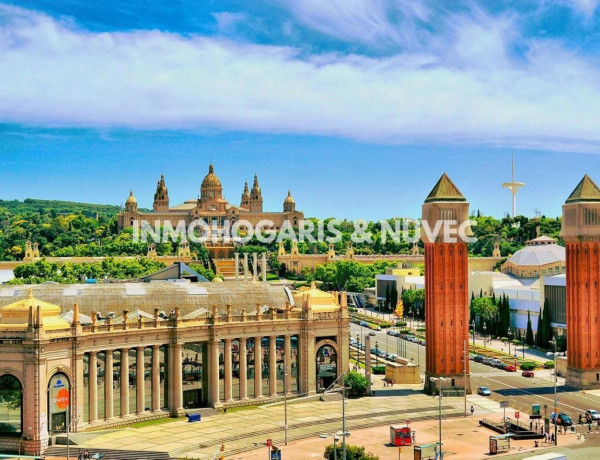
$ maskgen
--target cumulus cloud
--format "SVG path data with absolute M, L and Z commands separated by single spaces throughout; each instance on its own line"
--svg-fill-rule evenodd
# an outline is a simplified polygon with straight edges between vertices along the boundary
M 336 136 L 383 143 L 435 142 L 469 142 L 492 145 L 594 151 L 600 146 L 600 134 L 596 122 L 600 118 L 598 68 L 552 40 L 529 42 L 521 59 L 512 59 L 505 49 L 516 36 L 511 18 L 481 16 L 476 20 L 454 17 L 455 30 L 433 47 L 438 52 L 406 51 L 380 58 L 334 53 L 308 55 L 302 50 L 289 47 L 242 44 L 222 39 L 151 31 L 96 33 L 38 13 L 5 6 L 0 8 L 0 122 L 47 126 L 128 127 L 139 129 L 192 129 L 210 127 L 221 129 Z

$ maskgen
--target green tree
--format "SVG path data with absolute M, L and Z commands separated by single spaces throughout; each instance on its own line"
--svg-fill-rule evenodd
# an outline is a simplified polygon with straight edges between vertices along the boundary
M 527 345 L 532 346 L 534 343 L 534 339 L 531 320 L 530 313 L 528 310 L 528 316 L 526 333 L 525 342 Z
M 346 444 L 346 460 L 379 460 L 379 457 L 371 453 L 365 452 L 365 448 L 353 445 Z M 343 454 L 343 447 L 340 441 L 336 446 L 334 451 L 334 445 L 328 445 L 325 450 L 324 454 L 324 458 L 327 460 L 341 459 Z
M 346 387 L 350 387 L 349 396 L 354 397 L 364 396 L 368 385 L 368 380 L 364 375 L 360 373 L 355 371 L 350 371 L 344 378 L 344 384 Z
M 487 297 L 478 297 L 473 300 L 473 313 L 476 318 L 479 318 L 480 330 L 482 330 L 483 323 L 489 326 L 491 321 L 496 315 L 498 311 L 498 306 L 493 303 L 491 298 Z

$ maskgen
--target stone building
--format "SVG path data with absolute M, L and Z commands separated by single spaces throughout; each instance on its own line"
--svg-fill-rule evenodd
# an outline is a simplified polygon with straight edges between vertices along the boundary
M 0 444 L 3 452 L 18 451 L 36 455 L 43 452 L 51 436 L 70 431 L 74 432 L 119 426 L 148 419 L 173 417 L 205 408 L 220 408 L 279 400 L 287 395 L 310 395 L 327 386 L 340 374 L 348 371 L 349 349 L 349 321 L 345 293 L 325 293 L 314 288 L 293 294 L 287 289 L 257 282 L 201 283 L 156 281 L 148 283 L 123 283 L 92 285 L 65 285 L 11 286 L 0 290 L 0 426 Z M 92 321 L 82 321 L 85 314 Z
M 296 203 L 289 191 L 284 200 L 281 212 L 268 212 L 263 210 L 263 202 L 262 191 L 256 174 L 251 190 L 245 182 L 239 205 L 228 202 L 223 195 L 223 188 L 220 180 L 214 171 L 214 166 L 210 164 L 208 173 L 203 179 L 200 189 L 200 196 L 171 207 L 164 175 L 158 181 L 153 203 L 153 212 L 143 212 L 138 209 L 137 201 L 132 190 L 126 201 L 124 210 L 118 214 L 118 226 L 120 230 L 145 221 L 152 225 L 170 223 L 175 229 L 180 221 L 185 222 L 186 227 L 195 220 L 201 220 L 211 226 L 215 222 L 218 228 L 222 228 L 227 222 L 231 225 L 241 220 L 246 220 L 255 227 L 260 221 L 270 220 L 273 224 L 263 229 L 279 230 L 287 220 L 292 226 L 297 226 L 304 218 L 304 214 L 296 209 Z M 224 256 L 231 257 L 231 253 Z

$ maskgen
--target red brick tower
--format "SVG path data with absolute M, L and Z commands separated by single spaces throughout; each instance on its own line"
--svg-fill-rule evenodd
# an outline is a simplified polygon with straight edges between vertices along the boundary
M 566 295 L 568 340 L 567 365 L 567 384 L 579 388 L 587 388 L 600 387 L 600 229 L 600 190 L 587 173 L 563 205 L 563 218 L 561 236 L 566 244 Z
M 422 209 L 422 218 L 421 239 L 425 246 L 425 307 L 427 340 L 426 353 L 426 373 L 425 390 L 430 393 L 435 393 L 439 382 L 431 381 L 431 377 L 444 377 L 451 381 L 442 383 L 442 388 L 470 389 L 468 350 L 469 305 L 468 284 L 468 260 L 467 245 L 459 233 L 469 237 L 472 235 L 469 223 L 469 205 L 465 198 L 448 176 L 444 173 L 424 202 Z M 463 364 L 465 345 L 467 354 L 466 367 L 466 380 Z

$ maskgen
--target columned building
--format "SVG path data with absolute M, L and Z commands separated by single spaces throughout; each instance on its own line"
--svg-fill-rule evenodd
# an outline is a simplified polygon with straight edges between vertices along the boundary
M 469 224 L 469 205 L 464 197 L 448 176 L 444 173 L 424 202 L 422 209 L 423 225 L 427 225 L 431 232 L 421 230 L 421 238 L 425 247 L 425 312 L 427 336 L 425 390 L 434 394 L 440 385 L 444 388 L 464 389 L 470 393 L 468 349 L 469 308 L 467 243 L 458 236 L 460 227 L 466 236 L 472 236 Z M 447 382 L 431 380 L 441 378 L 448 378 Z
M 348 372 L 349 348 L 349 320 L 345 293 L 327 293 L 314 288 L 291 295 L 281 287 L 277 290 L 251 282 L 225 283 L 161 283 L 157 282 L 86 286 L 76 285 L 38 286 L 34 288 L 9 287 L 13 302 L 0 308 L 0 397 L 0 445 L 3 451 L 40 455 L 47 446 L 49 437 L 67 431 L 78 432 L 92 429 L 116 427 L 149 419 L 180 416 L 204 408 L 221 408 L 279 400 L 285 396 L 311 395 L 331 384 L 341 373 Z M 153 304 L 157 306 L 149 311 L 135 307 Z M 60 306 L 39 298 L 62 300 Z M 8 292 L 3 290 L 0 294 L 5 303 Z M 227 304 L 216 304 L 220 299 L 229 299 Z M 123 308 L 117 316 L 115 311 L 119 303 Z M 167 314 L 160 309 L 171 304 Z
M 567 364 L 567 384 L 579 388 L 596 388 L 600 387 L 600 239 L 600 189 L 587 174 L 586 174 L 563 205 L 563 217 L 561 235 L 566 244 L 566 294 L 568 343 Z

